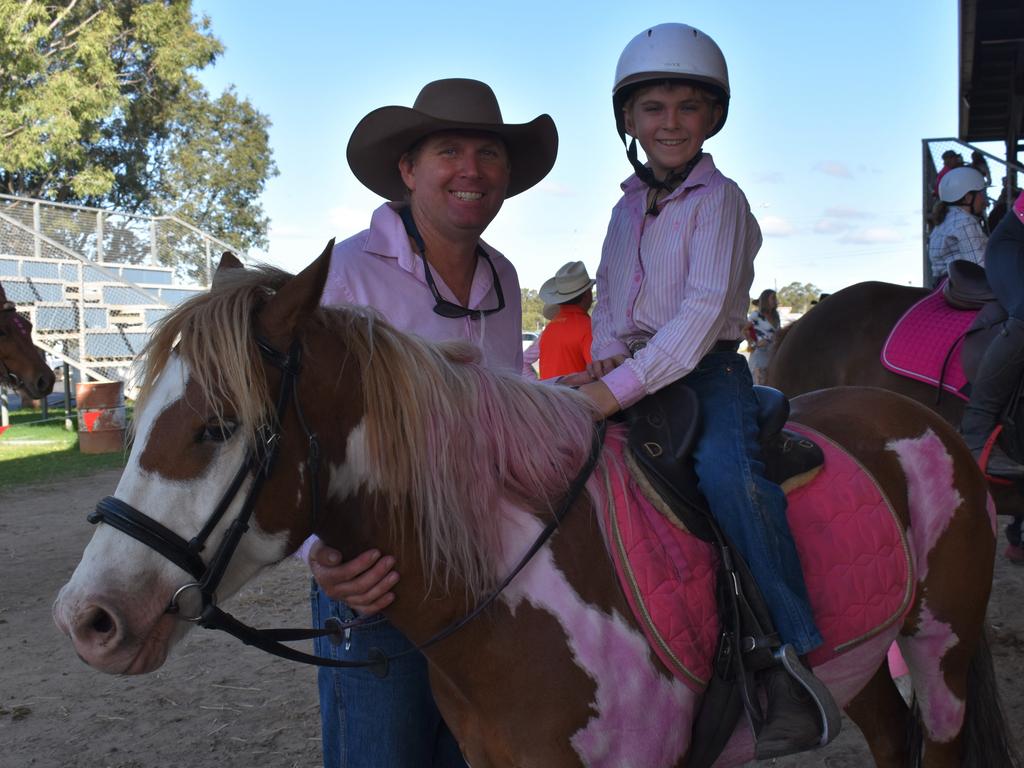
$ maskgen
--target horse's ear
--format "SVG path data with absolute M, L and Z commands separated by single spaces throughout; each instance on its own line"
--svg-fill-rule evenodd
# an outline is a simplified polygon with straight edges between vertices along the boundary
M 303 315 L 313 312 L 319 305 L 329 270 L 334 243 L 333 238 L 318 258 L 297 275 L 282 286 L 260 312 L 259 319 L 264 330 L 269 336 L 290 332 Z
M 229 270 L 244 268 L 244 264 L 230 251 L 225 251 L 222 255 L 221 259 L 214 273 L 212 282 L 215 287 L 218 283 L 218 278 L 223 276 Z

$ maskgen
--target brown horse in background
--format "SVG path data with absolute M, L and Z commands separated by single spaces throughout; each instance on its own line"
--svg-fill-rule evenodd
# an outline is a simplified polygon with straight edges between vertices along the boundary
M 892 373 L 881 364 L 882 348 L 897 322 L 911 307 L 930 293 L 929 289 L 878 282 L 864 282 L 842 289 L 818 304 L 777 336 L 775 353 L 769 367 L 766 383 L 792 397 L 816 390 L 839 386 L 865 386 L 878 387 L 904 395 L 934 410 L 955 427 L 959 427 L 965 401 L 926 383 Z M 990 489 L 999 514 L 1015 518 L 1006 530 L 1010 545 L 1006 555 L 1015 562 L 1022 562 L 1021 524 L 1024 519 L 1024 490 L 1015 485 L 990 483 Z
M 615 460 L 605 450 L 585 491 L 577 497 L 548 540 L 539 537 L 587 459 L 593 437 L 592 408 L 577 392 L 487 370 L 467 345 L 431 343 L 397 332 L 364 307 L 320 308 L 331 247 L 295 279 L 269 270 L 220 269 L 210 293 L 190 299 L 167 316 L 149 344 L 131 455 L 114 497 L 102 501 L 93 522 L 102 521 L 54 607 L 54 617 L 85 662 L 110 673 L 139 674 L 156 670 L 189 627 L 176 597 L 213 583 L 206 614 L 263 569 L 285 558 L 313 532 L 348 557 L 373 545 L 396 555 L 403 568 L 387 618 L 415 644 L 444 638 L 424 650 L 436 699 L 468 762 L 478 768 L 613 766 L 680 768 L 686 764 L 691 724 L 701 694 L 671 673 L 648 644 L 615 572 L 600 517 L 609 493 L 623 481 Z M 879 767 L 905 766 L 915 751 L 926 768 L 1017 765 L 1008 746 L 984 633 L 995 546 L 984 478 L 954 429 L 922 406 L 880 389 L 853 388 L 814 393 L 794 400 L 792 418 L 845 449 L 877 480 L 908 543 L 889 550 L 912 564 L 905 605 L 891 622 L 814 670 L 863 731 Z M 886 651 L 895 639 L 908 660 L 920 710 L 909 710 L 886 671 Z M 738 765 L 754 756 L 749 726 L 743 720 L 718 765 Z M 459 623 L 528 551 L 537 553 L 472 622 Z M 281 353 L 301 343 L 303 365 Z M 840 570 L 831 591 L 849 588 Z M 318 436 L 317 465 L 311 464 L 313 436 Z M 623 439 L 620 427 L 612 427 L 608 441 Z
M 15 305 L 7 300 L 2 284 L 0 284 L 0 384 L 6 384 L 19 391 L 31 399 L 39 399 L 47 395 L 52 391 L 55 381 L 54 373 L 47 364 L 45 357 L 34 345 L 31 337 L 32 325 L 26 318 L 17 313 Z

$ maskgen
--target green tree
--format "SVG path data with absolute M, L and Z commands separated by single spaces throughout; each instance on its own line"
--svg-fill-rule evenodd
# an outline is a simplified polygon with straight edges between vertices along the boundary
M 793 312 L 805 313 L 810 307 L 812 301 L 817 301 L 821 292 L 814 284 L 793 282 L 777 291 L 778 302 L 780 306 L 789 306 Z
M 221 54 L 224 46 L 211 34 L 209 17 L 194 18 L 189 0 L 0 0 L 0 189 L 7 193 L 154 215 L 175 214 L 218 236 L 245 247 L 265 247 L 268 220 L 257 201 L 268 179 L 278 173 L 268 144 L 269 119 L 231 89 L 213 99 L 195 76 Z
M 524 331 L 537 331 L 547 322 L 542 313 L 544 302 L 540 299 L 537 289 L 521 288 L 522 314 L 522 326 Z

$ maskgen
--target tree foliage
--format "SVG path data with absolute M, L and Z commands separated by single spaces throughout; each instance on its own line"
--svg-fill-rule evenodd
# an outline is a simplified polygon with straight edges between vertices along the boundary
M 268 145 L 269 120 L 231 88 L 214 99 L 195 77 L 222 53 L 223 46 L 210 31 L 210 19 L 193 17 L 190 0 L 0 0 L 0 189 L 6 193 L 154 215 L 175 214 L 220 237 L 250 247 L 265 247 L 268 221 L 257 201 L 268 179 L 278 173 Z
M 821 292 L 818 287 L 810 283 L 793 282 L 777 291 L 778 302 L 780 306 L 789 306 L 793 312 L 804 313 L 810 308 L 812 302 L 818 300 Z
M 537 331 L 541 329 L 547 321 L 543 316 L 542 311 L 545 303 L 540 299 L 537 289 L 521 288 L 522 314 L 522 326 L 524 331 Z

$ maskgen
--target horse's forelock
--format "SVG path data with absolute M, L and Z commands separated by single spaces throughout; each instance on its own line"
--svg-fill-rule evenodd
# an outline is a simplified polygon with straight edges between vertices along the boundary
M 136 407 L 142 407 L 171 356 L 175 352 L 189 368 L 191 381 L 198 387 L 200 399 L 211 408 L 213 416 L 223 419 L 230 412 L 252 442 L 258 429 L 274 418 L 273 405 L 269 397 L 258 350 L 253 341 L 253 322 L 259 308 L 291 275 L 275 268 L 262 268 L 232 270 L 229 278 L 221 280 L 208 292 L 192 298 L 176 308 L 159 321 L 143 352 L 142 382 Z

